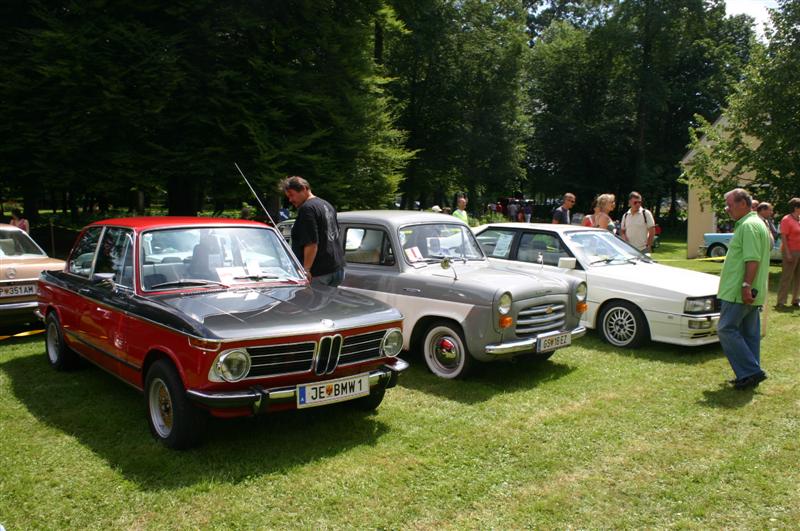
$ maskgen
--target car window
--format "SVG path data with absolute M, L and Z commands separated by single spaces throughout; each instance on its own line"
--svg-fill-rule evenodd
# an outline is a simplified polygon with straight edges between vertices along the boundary
M 570 233 L 565 236 L 570 241 L 570 248 L 575 254 L 577 258 L 590 267 L 602 267 L 613 265 L 625 264 L 632 260 L 646 259 L 643 254 L 626 242 L 607 231 L 587 231 Z
M 512 229 L 488 229 L 478 235 L 477 239 L 480 245 L 487 256 L 495 258 L 509 258 L 513 240 L 517 232 Z
M 28 234 L 20 230 L 0 230 L 0 256 L 7 257 L 44 256 L 46 255 L 37 244 L 32 240 Z
M 404 226 L 400 229 L 398 234 L 406 260 L 410 263 L 437 261 L 445 257 L 460 258 L 468 260 L 484 260 L 485 257 L 472 232 L 465 226 L 453 223 L 428 223 Z
M 348 227 L 345 232 L 345 258 L 348 263 L 379 265 L 390 266 L 395 264 L 395 256 L 387 234 L 384 230 L 369 228 Z
M 305 278 L 277 232 L 266 228 L 246 227 L 222 227 L 206 228 L 184 227 L 145 232 L 141 238 L 141 278 L 144 289 L 149 290 L 160 284 L 172 284 L 195 280 L 205 280 L 230 284 L 238 284 L 256 281 L 299 281 Z
M 73 249 L 68 261 L 68 270 L 70 273 L 88 278 L 91 274 L 94 257 L 102 230 L 102 227 L 91 227 L 86 229 Z
M 114 273 L 113 281 L 117 284 L 133 288 L 133 259 L 132 246 L 133 232 L 129 229 L 112 227 L 107 228 L 103 236 L 94 270 L 95 273 Z
M 557 266 L 560 258 L 569 256 L 558 235 L 552 233 L 526 232 L 521 237 L 517 253 L 517 260 L 525 262 L 540 263 L 547 265 Z

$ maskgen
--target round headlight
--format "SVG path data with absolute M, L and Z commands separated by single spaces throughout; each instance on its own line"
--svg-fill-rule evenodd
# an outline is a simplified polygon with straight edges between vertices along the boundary
M 224 353 L 220 356 L 216 364 L 216 372 L 221 378 L 228 382 L 235 382 L 240 380 L 246 376 L 250 369 L 251 363 L 250 358 L 247 352 L 243 350 L 234 350 Z
M 508 314 L 511 309 L 512 301 L 512 297 L 510 293 L 506 292 L 500 296 L 498 303 L 498 312 L 503 315 Z
M 400 330 L 396 329 L 391 329 L 384 337 L 381 346 L 382 353 L 388 357 L 394 357 L 401 351 L 403 344 L 403 336 Z
M 579 302 L 585 301 L 587 297 L 587 285 L 585 282 L 581 282 L 576 289 L 576 297 Z

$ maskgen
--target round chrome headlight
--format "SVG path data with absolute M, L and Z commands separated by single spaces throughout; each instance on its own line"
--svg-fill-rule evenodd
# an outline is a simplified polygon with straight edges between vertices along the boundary
M 576 289 L 576 297 L 579 302 L 585 301 L 587 297 L 587 285 L 585 282 L 581 282 Z
M 250 369 L 251 365 L 251 361 L 247 352 L 243 350 L 232 350 L 222 354 L 217 361 L 216 366 L 216 372 L 222 379 L 228 382 L 235 382 L 240 380 L 246 376 Z
M 388 357 L 394 357 L 401 351 L 403 344 L 403 336 L 401 331 L 397 329 L 391 329 L 384 337 L 381 346 L 382 354 Z
M 511 309 L 512 303 L 512 297 L 510 293 L 506 292 L 500 296 L 498 303 L 498 312 L 503 315 L 508 314 Z

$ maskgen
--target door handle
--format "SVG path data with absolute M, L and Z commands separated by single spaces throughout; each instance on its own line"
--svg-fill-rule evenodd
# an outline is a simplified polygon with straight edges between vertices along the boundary
M 85 295 L 89 295 L 91 294 L 91 290 L 88 288 L 81 288 L 78 290 L 80 294 Z
M 402 288 L 402 291 L 407 292 L 405 293 L 420 294 L 421 292 L 421 290 L 416 288 Z

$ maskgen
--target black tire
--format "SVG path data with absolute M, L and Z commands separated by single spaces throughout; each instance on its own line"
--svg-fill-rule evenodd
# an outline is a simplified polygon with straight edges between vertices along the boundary
M 79 366 L 80 360 L 78 356 L 65 342 L 62 327 L 59 319 L 55 311 L 48 314 L 45 322 L 46 330 L 45 340 L 46 356 L 50 365 L 55 369 L 59 371 L 65 371 L 73 369 Z
M 649 328 L 646 320 L 640 309 L 632 303 L 625 301 L 613 301 L 604 306 L 598 318 L 598 328 L 606 341 L 615 346 L 623 348 L 633 348 L 640 345 L 649 338 Z
M 716 243 L 710 246 L 707 250 L 707 257 L 721 257 L 726 256 L 727 252 L 727 248 L 724 244 Z
M 350 406 L 360 411 L 374 411 L 379 407 L 383 400 L 385 395 L 386 389 L 382 387 L 371 390 L 370 394 L 366 396 L 350 401 Z
M 467 377 L 475 361 L 467 350 L 462 330 L 458 324 L 447 320 L 437 320 L 429 326 L 422 338 L 422 351 L 425 362 L 429 370 L 437 376 L 447 379 L 457 379 Z
M 199 443 L 205 422 L 205 418 L 202 412 L 196 408 L 186 396 L 185 389 L 178 373 L 170 361 L 162 359 L 153 363 L 146 374 L 144 390 L 148 422 L 152 435 L 167 447 L 178 450 L 187 449 Z

